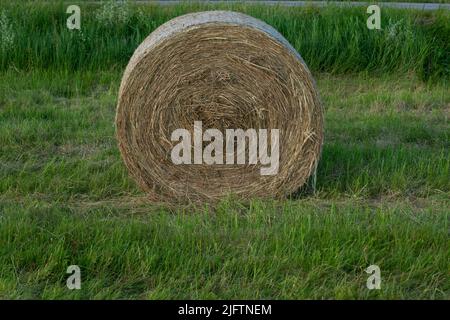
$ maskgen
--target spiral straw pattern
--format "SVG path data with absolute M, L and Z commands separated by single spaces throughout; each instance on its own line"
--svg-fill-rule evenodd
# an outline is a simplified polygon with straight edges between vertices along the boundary
M 275 29 L 261 21 L 240 13 L 224 11 L 208 11 L 181 16 L 167 22 L 150 34 L 136 50 L 125 71 L 120 87 L 116 118 L 117 136 L 122 157 L 130 173 L 152 201 L 172 204 L 181 203 L 204 202 L 213 203 L 230 194 L 242 200 L 254 198 L 279 198 L 291 194 L 304 184 L 315 168 L 320 156 L 323 140 L 323 119 L 321 103 L 312 77 L 306 65 L 298 53 Z M 279 129 L 279 169 L 276 175 L 260 175 L 261 164 L 174 164 L 171 159 L 171 150 L 179 142 L 171 141 L 171 134 L 175 129 L 184 128 L 193 133 L 195 121 L 202 121 L 203 129 L 214 128 L 223 132 L 227 129 Z

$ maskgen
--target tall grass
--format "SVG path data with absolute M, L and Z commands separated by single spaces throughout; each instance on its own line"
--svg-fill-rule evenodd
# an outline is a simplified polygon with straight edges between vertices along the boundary
M 214 210 L 191 208 L 173 210 L 148 203 L 128 174 L 118 151 L 113 126 L 117 96 L 122 70 L 138 43 L 157 26 L 175 16 L 188 12 L 213 8 L 199 5 L 167 7 L 143 6 L 82 5 L 82 31 L 66 30 L 66 4 L 9 4 L 0 0 L 0 298 L 87 299 L 113 298 L 184 299 L 210 298 L 235 299 L 262 299 L 359 298 L 448 299 L 450 291 L 448 277 L 450 173 L 448 110 L 450 103 L 447 83 L 421 83 L 411 72 L 426 78 L 448 79 L 449 33 L 448 13 L 415 13 L 403 11 L 382 10 L 382 31 L 369 31 L 365 26 L 366 15 L 363 9 L 292 9 L 238 6 L 230 7 L 263 19 L 281 31 L 300 52 L 313 70 L 346 75 L 315 74 L 325 108 L 325 143 L 317 174 L 317 190 L 308 197 L 288 201 L 250 200 L 246 204 L 227 199 Z M 367 290 L 365 268 L 372 264 L 378 264 L 382 271 L 382 290 Z M 67 266 L 79 264 L 82 274 L 82 290 L 67 290 Z
M 361 72 L 387 73 L 416 73 L 423 79 L 448 79 L 450 72 L 450 32 L 449 13 L 445 11 L 422 12 L 387 9 L 382 10 L 382 30 L 369 30 L 366 26 L 367 14 L 364 7 L 356 8 L 290 8 L 267 6 L 233 5 L 214 5 L 196 4 L 158 7 L 153 5 L 114 4 L 107 2 L 100 4 L 81 3 L 81 30 L 68 30 L 66 26 L 68 15 L 66 11 L 67 3 L 28 3 L 12 5 L 6 2 L 0 2 L 1 33 L 0 70 L 14 68 L 23 70 L 42 69 L 93 70 L 117 68 L 123 68 L 138 45 L 148 34 L 161 24 L 174 17 L 185 13 L 219 8 L 240 11 L 261 19 L 278 29 L 297 49 L 313 71 L 324 71 L 337 74 Z

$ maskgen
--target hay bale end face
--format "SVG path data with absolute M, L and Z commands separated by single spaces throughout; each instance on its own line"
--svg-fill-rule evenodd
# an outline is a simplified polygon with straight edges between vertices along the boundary
M 261 21 L 239 13 L 224 11 L 210 11 L 185 15 L 167 22 L 151 33 L 137 49 L 128 64 L 121 83 L 116 118 L 117 136 L 122 157 L 130 173 L 152 201 L 165 203 L 216 202 L 231 193 L 239 199 L 284 197 L 294 192 L 305 183 L 317 164 L 320 155 L 323 138 L 322 109 L 312 76 L 299 54 L 275 29 Z M 225 134 L 227 129 L 254 129 L 258 132 L 279 132 L 278 148 L 279 152 L 277 172 L 270 174 L 261 174 L 265 165 L 262 157 L 257 163 L 249 161 L 251 150 L 249 140 L 245 140 L 246 163 L 226 163 L 227 154 L 224 148 L 224 161 L 211 164 L 201 162 L 175 164 L 171 157 L 173 149 L 181 142 L 173 140 L 173 132 L 178 129 L 185 129 L 194 136 L 198 127 L 193 128 L 195 123 L 201 123 L 203 135 L 207 129 L 216 129 Z M 269 155 L 276 143 L 268 137 L 267 148 Z M 194 141 L 188 158 L 197 159 Z M 214 139 L 202 141 L 200 147 L 204 150 Z M 257 155 L 263 148 L 259 144 Z M 230 160 L 237 161 L 238 154 Z M 220 156 L 215 149 L 214 156 Z

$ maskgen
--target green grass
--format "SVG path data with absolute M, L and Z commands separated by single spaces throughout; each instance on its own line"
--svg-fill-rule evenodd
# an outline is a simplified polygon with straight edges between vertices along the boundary
M 112 68 L 123 68 L 136 47 L 155 28 L 169 19 L 184 13 L 219 8 L 241 11 L 266 21 L 281 32 L 301 54 L 312 70 L 337 74 L 366 71 L 374 73 L 415 73 L 424 80 L 450 78 L 450 34 L 449 11 L 429 12 L 383 9 L 381 30 L 369 30 L 366 25 L 368 15 L 365 8 L 286 8 L 267 6 L 250 6 L 245 4 L 213 6 L 200 4 L 158 7 L 153 5 L 103 6 L 81 3 L 82 21 L 81 31 L 66 29 L 66 5 L 42 3 L 9 4 L 2 1 L 0 8 L 6 18 L 2 32 L 5 38 L 13 38 L 14 45 L 3 45 L 0 54 L 0 70 L 15 68 L 22 70 L 46 69 L 63 70 L 108 70 Z
M 150 204 L 128 175 L 120 156 L 115 138 L 114 120 L 119 82 L 125 65 L 137 44 L 153 29 L 171 17 L 193 10 L 202 10 L 204 6 L 189 6 L 132 8 L 127 19 L 109 24 L 100 23 L 94 18 L 98 9 L 88 11 L 82 19 L 82 33 L 65 30 L 65 6 L 34 3 L 14 6 L 2 1 L 0 8 L 8 19 L 0 20 L 0 28 L 14 30 L 14 45 L 0 50 L 0 298 L 108 298 L 248 298 L 359 298 L 450 299 L 450 241 L 449 236 L 450 174 L 448 56 L 449 35 L 448 12 L 418 13 L 405 11 L 383 10 L 384 31 L 372 32 L 365 29 L 365 11 L 333 9 L 288 9 L 237 6 L 233 7 L 264 19 L 279 29 L 299 50 L 314 73 L 325 108 L 325 143 L 317 174 L 317 191 L 305 190 L 299 197 L 283 201 L 255 200 L 240 204 L 226 198 L 216 209 L 191 207 L 171 209 Z M 82 289 L 73 291 L 66 289 L 67 267 L 73 264 L 81 266 Z M 381 290 L 367 290 L 365 268 L 373 263 L 381 268 Z
M 149 204 L 128 175 L 117 151 L 113 123 L 120 72 L 82 72 L 69 76 L 64 72 L 24 72 L 11 71 L 1 74 L 0 87 L 0 293 L 1 298 L 264 298 L 394 298 L 449 299 L 448 262 L 450 257 L 449 224 L 449 144 L 448 108 L 450 101 L 447 86 L 425 84 L 412 77 L 369 77 L 365 75 L 341 76 L 317 74 L 319 88 L 325 104 L 326 134 L 322 160 L 318 169 L 317 193 L 282 202 L 260 201 L 238 204 L 226 199 L 217 209 L 197 208 L 168 209 Z M 82 272 L 82 290 L 72 292 L 65 287 L 66 267 L 72 264 L 80 265 Z M 373 263 L 379 265 L 382 273 L 382 290 L 369 292 L 364 285 L 368 276 L 363 270 Z
M 443 204 L 421 209 L 410 203 L 368 205 L 357 201 L 331 202 L 313 199 L 280 204 L 254 202 L 248 208 L 226 202 L 214 212 L 170 212 L 150 208 L 122 198 L 110 202 L 94 203 L 78 203 L 49 202 L 28 199 L 21 203 L 2 203 L 0 238 L 3 244 L 0 250 L 0 298 L 60 298 L 109 299 L 113 298 L 190 299 L 282 298 L 286 299 L 315 298 L 402 298 L 449 299 L 448 262 L 448 211 Z M 65 286 L 67 265 L 76 264 L 81 268 L 82 290 L 69 291 Z M 370 291 L 366 287 L 367 274 L 363 270 L 374 263 L 381 267 L 381 290 Z
M 369 197 L 396 194 L 403 196 L 425 197 L 440 194 L 448 189 L 449 165 L 449 141 L 448 108 L 450 101 L 447 85 L 425 85 L 413 78 L 396 79 L 392 77 L 374 78 L 362 75 L 346 77 L 326 75 L 321 76 L 319 84 L 326 109 L 325 144 L 318 177 L 318 193 L 326 197 L 343 194 L 356 194 Z M 117 149 L 113 126 L 118 86 L 121 74 L 117 72 L 97 72 L 77 73 L 71 76 L 50 72 L 23 72 L 9 71 L 1 76 L 0 94 L 1 112 L 0 140 L 3 177 L 0 182 L 0 193 L 20 196 L 33 192 L 57 196 L 62 200 L 86 193 L 97 199 L 126 192 L 135 192 L 135 188 L 128 180 Z

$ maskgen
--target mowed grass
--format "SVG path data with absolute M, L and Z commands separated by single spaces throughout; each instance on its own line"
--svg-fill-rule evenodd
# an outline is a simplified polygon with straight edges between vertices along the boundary
M 375 78 L 363 75 L 346 77 L 321 74 L 319 78 L 319 88 L 325 108 L 325 143 L 318 171 L 316 196 L 326 198 L 347 195 L 375 198 L 383 196 L 422 197 L 445 195 L 449 185 L 449 128 L 448 119 L 450 99 L 447 85 L 427 85 L 414 78 L 397 78 L 391 77 Z M 0 190 L 4 195 L 21 196 L 32 193 L 57 196 L 61 201 L 86 194 L 92 199 L 100 200 L 107 197 L 139 192 L 129 178 L 120 158 L 115 137 L 114 117 L 117 95 L 121 74 L 117 72 L 87 73 L 76 73 L 70 76 L 49 72 L 34 72 L 28 73 L 11 71 L 1 75 L 0 96 L 1 109 L 0 118 L 2 125 L 0 129 L 1 161 L 3 177 L 0 182 Z
M 325 109 L 325 143 L 318 173 L 316 194 L 309 191 L 297 198 L 285 201 L 255 200 L 245 203 L 235 203 L 230 198 L 214 209 L 205 207 L 170 209 L 149 204 L 128 175 L 116 147 L 113 124 L 118 86 L 121 74 L 117 72 L 81 72 L 69 75 L 65 73 L 8 71 L 0 75 L 0 298 L 146 298 L 150 299 L 199 298 L 397 298 L 450 299 L 449 262 L 450 257 L 449 224 L 449 135 L 448 116 L 450 98 L 446 85 L 425 84 L 413 77 L 374 77 L 366 75 L 340 76 L 316 74 Z M 381 290 L 367 290 L 365 268 L 373 264 L 380 266 L 382 279 Z M 67 266 L 80 265 L 82 276 L 82 289 L 71 291 L 66 288 Z
M 281 31 L 300 52 L 316 77 L 325 108 L 325 143 L 317 174 L 316 191 L 306 187 L 294 198 L 283 201 L 249 199 L 249 203 L 236 203 L 232 198 L 224 200 L 217 208 L 199 207 L 168 208 L 151 204 L 130 178 L 120 157 L 115 138 L 114 119 L 118 88 L 123 69 L 136 46 L 149 32 L 170 18 L 186 12 L 217 8 L 203 5 L 185 5 L 172 7 L 95 5 L 82 3 L 82 30 L 70 32 L 65 27 L 66 5 L 34 2 L 19 5 L 0 0 L 0 265 L 0 298 L 146 298 L 151 299 L 200 298 L 287 298 L 391 298 L 450 299 L 450 270 L 449 207 L 450 203 L 449 86 L 449 17 L 446 11 L 424 13 L 382 9 L 382 31 L 369 31 L 365 25 L 367 15 L 364 8 L 345 9 L 284 8 L 236 5 L 219 7 L 243 11 L 266 21 Z M 367 290 L 365 268 L 374 263 L 381 268 L 381 290 Z M 83 289 L 67 290 L 68 265 L 80 265 Z
M 246 207 L 227 202 L 213 212 L 199 210 L 195 212 L 158 210 L 129 198 L 118 198 L 110 201 L 92 202 L 50 202 L 34 199 L 1 203 L 0 294 L 1 298 L 41 298 L 45 299 L 66 298 L 103 299 L 120 298 L 172 299 L 236 299 L 375 298 L 449 299 L 448 262 L 448 213 L 445 204 L 437 202 L 424 202 L 424 209 L 413 203 L 379 203 L 371 205 L 354 200 L 341 202 L 312 199 L 279 203 L 255 202 Z M 81 290 L 70 291 L 66 287 L 66 268 L 74 263 L 80 266 L 82 279 Z M 368 290 L 365 285 L 369 275 L 363 270 L 373 263 L 381 267 L 381 290 Z

